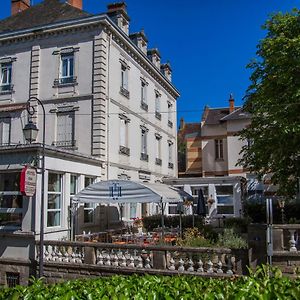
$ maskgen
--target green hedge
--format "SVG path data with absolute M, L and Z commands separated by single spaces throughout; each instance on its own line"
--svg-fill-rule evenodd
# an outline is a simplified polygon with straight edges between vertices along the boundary
M 267 299 L 300 299 L 300 280 L 281 277 L 280 272 L 276 271 L 272 272 L 275 276 L 271 278 L 267 274 L 266 267 L 247 277 L 235 277 L 228 279 L 211 279 L 202 277 L 188 276 L 152 276 L 148 275 L 142 276 L 124 276 L 102 277 L 98 279 L 90 280 L 76 280 L 54 285 L 44 285 L 41 281 L 37 281 L 29 287 L 19 287 L 8 289 L 0 290 L 0 300 L 42 300 L 46 299 L 57 300 L 94 300 L 105 299 L 126 300 L 130 299 L 139 300 L 147 300 L 195 299 Z

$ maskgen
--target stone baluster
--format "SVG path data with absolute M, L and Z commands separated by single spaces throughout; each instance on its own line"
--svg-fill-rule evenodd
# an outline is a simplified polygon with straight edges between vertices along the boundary
M 117 254 L 115 254 L 112 250 L 112 256 L 111 254 L 112 258 L 112 266 L 116 266 L 115 267 L 119 266 L 118 258 Z
M 52 250 L 53 248 L 52 253 L 52 261 L 58 261 L 59 256 L 58 255 L 58 251 L 57 246 L 52 246 Z
M 217 265 L 217 272 L 218 274 L 222 274 L 223 272 L 222 267 L 223 265 L 221 260 L 221 256 L 220 255 Z
M 145 260 L 145 267 L 146 269 L 150 269 L 151 268 L 150 261 L 151 263 L 149 256 L 148 254 Z
M 175 261 L 173 257 L 171 255 L 171 258 L 169 262 L 170 266 L 169 264 L 169 270 L 174 271 L 176 270 L 175 263 Z
M 133 268 L 134 268 L 135 264 L 134 266 L 134 258 L 130 253 L 129 256 L 129 260 L 128 267 Z
M 98 251 L 97 260 L 97 265 L 104 265 L 103 255 L 102 254 L 102 250 L 99 250 L 98 248 L 97 253 Z
M 143 260 L 141 256 L 142 255 L 138 255 L 137 262 L 137 268 L 143 268 L 144 267 L 143 264 Z
M 70 257 L 70 262 L 72 263 L 76 263 L 76 258 L 75 247 L 71 247 L 71 252 L 72 250 Z
M 228 262 L 227 260 L 227 270 L 226 274 L 231 275 L 233 275 L 232 266 L 232 259 L 231 255 L 228 255 L 227 258 Z
M 57 256 L 57 260 L 58 262 L 62 262 L 63 260 L 63 255 L 61 251 L 61 247 L 58 247 Z
M 50 254 L 48 250 L 48 245 L 46 245 L 45 248 L 44 255 L 44 259 L 45 261 L 49 261 L 49 258 Z
M 290 235 L 290 239 L 289 242 L 290 246 L 289 251 L 294 252 L 296 252 L 297 251 L 296 244 L 295 236 L 296 230 L 292 229 L 289 230 Z
M 194 264 L 191 258 L 190 258 L 188 262 L 188 267 L 187 271 L 190 272 L 194 272 Z
M 178 271 L 181 272 L 185 271 L 184 262 L 182 258 L 180 258 L 179 263 Z
M 126 263 L 126 256 L 122 253 L 124 252 L 121 252 L 120 263 L 121 268 L 122 267 L 126 267 L 127 266 Z
M 67 262 L 65 263 L 69 262 L 68 252 L 68 248 L 67 246 L 63 246 L 62 249 L 62 262 Z
M 76 249 L 76 262 L 80 264 L 83 263 L 83 256 L 84 258 L 83 248 L 81 247 L 75 247 Z
M 205 272 L 204 271 L 203 265 L 204 265 L 201 259 L 199 259 L 198 263 L 198 267 L 197 272 L 201 273 Z
M 213 268 L 213 264 L 211 260 L 209 258 L 209 261 L 207 263 L 207 271 L 205 272 L 209 273 L 213 273 L 214 272 Z
M 111 257 L 109 252 L 107 252 L 105 256 L 105 261 L 106 259 L 105 264 L 107 266 L 111 266 Z

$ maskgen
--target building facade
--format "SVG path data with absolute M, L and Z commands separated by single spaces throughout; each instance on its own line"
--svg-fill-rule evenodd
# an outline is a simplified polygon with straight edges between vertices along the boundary
M 88 185 L 98 180 L 117 179 L 128 179 L 155 182 L 164 177 L 175 177 L 177 173 L 176 100 L 179 94 L 171 82 L 171 68 L 169 64 L 162 64 L 158 49 L 147 49 L 148 42 L 144 32 L 129 34 L 130 20 L 124 3 L 108 4 L 108 12 L 98 15 L 92 15 L 82 10 L 82 1 L 45 0 L 39 4 L 30 7 L 30 0 L 12 1 L 12 16 L 0 21 L 0 64 L 1 68 L 0 95 L 0 154 L 1 198 L 0 230 L 24 230 L 33 232 L 38 238 L 39 230 L 39 214 L 41 194 L 41 174 L 38 174 L 36 195 L 31 199 L 21 195 L 18 186 L 20 172 L 24 165 L 38 165 L 42 147 L 43 116 L 41 106 L 31 97 L 36 97 L 42 101 L 45 109 L 46 170 L 45 177 L 45 238 L 62 238 L 70 237 L 70 212 L 72 196 Z M 78 210 L 80 218 L 77 232 L 100 229 L 110 224 L 99 216 L 105 216 L 106 220 L 110 220 L 107 209 L 86 205 Z M 29 117 L 39 128 L 38 141 L 33 144 L 26 144 L 22 130 Z M 150 213 L 152 206 L 127 205 L 122 214 L 128 219 Z M 28 115 L 25 104 L 30 97 L 35 112 L 33 116 Z
M 240 152 L 246 142 L 240 140 L 239 132 L 251 123 L 251 116 L 240 107 L 234 107 L 234 98 L 230 95 L 229 103 L 229 107 L 219 108 L 213 108 L 205 107 L 199 127 L 195 127 L 196 124 L 185 124 L 182 120 L 179 132 L 188 130 L 190 128 L 196 128 L 196 130 L 190 130 L 184 136 L 186 169 L 179 174 L 180 177 L 191 176 L 209 177 L 226 176 L 241 176 L 246 177 L 247 171 L 238 165 L 238 161 L 241 157 Z

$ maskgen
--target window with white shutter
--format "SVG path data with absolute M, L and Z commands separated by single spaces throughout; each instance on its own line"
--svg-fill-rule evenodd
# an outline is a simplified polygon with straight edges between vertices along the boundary
M 1 66 L 0 83 L 0 91 L 8 91 L 12 89 L 12 84 L 11 86 L 12 80 L 12 64 L 11 62 L 9 63 L 2 63 L 0 66 Z
M 10 134 L 11 120 L 8 116 L 7 118 L 2 117 L 1 119 L 0 117 L 0 145 L 6 145 L 10 144 Z
M 74 133 L 74 123 L 75 115 L 74 111 L 70 112 L 63 112 L 57 113 L 57 131 L 56 146 L 64 147 L 75 146 Z

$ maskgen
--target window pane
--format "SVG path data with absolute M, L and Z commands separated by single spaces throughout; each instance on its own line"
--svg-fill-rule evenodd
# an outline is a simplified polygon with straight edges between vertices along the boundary
M 93 212 L 94 214 L 93 210 L 89 209 L 87 210 L 86 208 L 84 211 L 84 223 L 93 223 Z
M 0 213 L 0 226 L 8 226 L 21 227 L 22 221 L 22 213 Z
M 47 227 L 60 226 L 60 211 L 48 211 L 47 218 Z
M 92 177 L 87 177 L 86 175 L 85 179 L 85 183 L 84 186 L 86 187 L 92 184 L 93 184 L 95 179 Z
M 75 175 L 71 175 L 70 178 L 70 193 L 71 195 L 75 195 L 77 191 L 77 176 Z
M 23 206 L 23 199 L 22 195 L 0 195 L 0 208 L 22 208 Z
M 20 172 L 14 172 L 10 173 L 4 173 L 0 174 L 0 191 L 20 191 Z
M 48 191 L 51 192 L 61 192 L 61 174 L 49 173 L 48 180 Z
M 233 204 L 233 197 L 231 196 L 217 196 L 217 200 L 218 204 L 225 204 L 230 205 L 228 204 Z
M 60 209 L 61 207 L 61 195 L 59 194 L 48 194 L 48 209 Z
M 68 75 L 69 77 L 73 77 L 74 73 L 74 59 L 75 58 L 71 57 L 69 59 L 69 71 Z
M 136 218 L 137 203 L 130 203 L 130 218 Z
M 234 207 L 232 206 L 218 206 L 217 209 L 217 213 L 220 214 L 234 214 Z
M 227 185 L 222 186 L 224 185 L 220 186 L 216 186 L 216 189 L 217 195 L 233 195 L 233 186 L 229 185 L 225 186 Z

